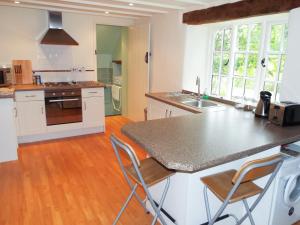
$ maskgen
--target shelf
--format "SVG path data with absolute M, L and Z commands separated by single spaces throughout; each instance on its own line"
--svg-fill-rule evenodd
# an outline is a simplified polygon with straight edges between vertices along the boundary
M 114 60 L 111 62 L 118 64 L 122 64 L 122 61 L 120 60 Z
M 34 73 L 39 72 L 49 73 L 54 72 L 73 72 L 73 71 L 69 69 L 70 70 L 35 70 L 31 71 Z M 83 71 L 84 72 L 92 72 L 96 70 L 88 69 Z M 75 72 L 79 72 L 81 71 L 77 71 Z

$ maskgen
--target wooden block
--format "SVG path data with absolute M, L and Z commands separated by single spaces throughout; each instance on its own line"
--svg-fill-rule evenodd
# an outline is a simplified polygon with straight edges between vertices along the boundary
M 12 63 L 12 69 L 13 79 L 15 84 L 31 84 L 33 83 L 32 68 L 32 64 L 31 60 L 13 60 Z

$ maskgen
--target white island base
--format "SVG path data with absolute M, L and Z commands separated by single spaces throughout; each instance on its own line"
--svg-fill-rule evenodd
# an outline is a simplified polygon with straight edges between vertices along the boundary
M 231 169 L 239 169 L 244 162 L 255 159 L 266 157 L 280 152 L 280 146 L 272 149 L 238 160 L 194 173 L 185 173 L 177 172 L 171 179 L 170 187 L 163 207 L 176 221 L 176 225 L 200 225 L 207 222 L 205 204 L 203 196 L 203 185 L 199 178 Z M 275 182 L 273 182 L 266 194 L 253 212 L 253 217 L 257 225 L 271 225 L 269 223 L 271 215 L 271 209 L 274 186 Z M 236 215 L 239 219 L 245 212 L 242 202 L 238 202 L 233 204 L 228 205 L 223 214 L 232 213 Z M 155 201 L 158 202 L 166 182 L 164 181 L 150 188 L 150 191 Z M 221 201 L 216 198 L 213 194 L 209 192 L 209 199 L 212 216 L 213 216 L 221 205 Z M 228 218 L 216 223 L 216 225 L 235 225 L 235 220 L 231 217 Z M 267 177 L 258 180 L 254 183 L 261 186 L 265 184 Z M 168 224 L 175 224 L 162 213 L 163 216 Z M 250 206 L 257 196 L 256 196 L 249 199 Z M 247 218 L 242 225 L 245 225 L 251 224 Z M 151 208 L 149 203 L 147 207 L 153 215 L 153 211 Z

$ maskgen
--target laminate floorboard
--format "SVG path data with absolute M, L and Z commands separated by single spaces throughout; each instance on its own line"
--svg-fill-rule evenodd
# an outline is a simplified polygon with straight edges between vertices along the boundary
M 129 142 L 136 151 L 139 158 L 144 158 L 146 154 L 144 151 L 120 133 L 120 128 L 130 121 L 122 116 L 106 117 L 106 133 L 91 135 L 21 145 L 18 150 L 19 160 L 14 162 L 0 163 L 0 200 L 1 204 L 0 225 L 111 225 L 129 193 L 129 189 L 122 175 L 111 145 L 109 139 L 110 134 L 114 133 Z M 119 225 L 144 225 L 151 223 L 152 216 L 145 213 L 142 207 L 133 199 L 119 221 Z M 139 190 L 140 195 L 144 196 L 143 191 Z

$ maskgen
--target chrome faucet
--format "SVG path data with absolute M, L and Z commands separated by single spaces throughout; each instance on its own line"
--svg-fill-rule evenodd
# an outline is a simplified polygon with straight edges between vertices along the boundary
M 197 96 L 197 100 L 200 100 L 201 99 L 200 88 L 200 78 L 198 75 L 196 79 L 196 84 L 198 88 Z

